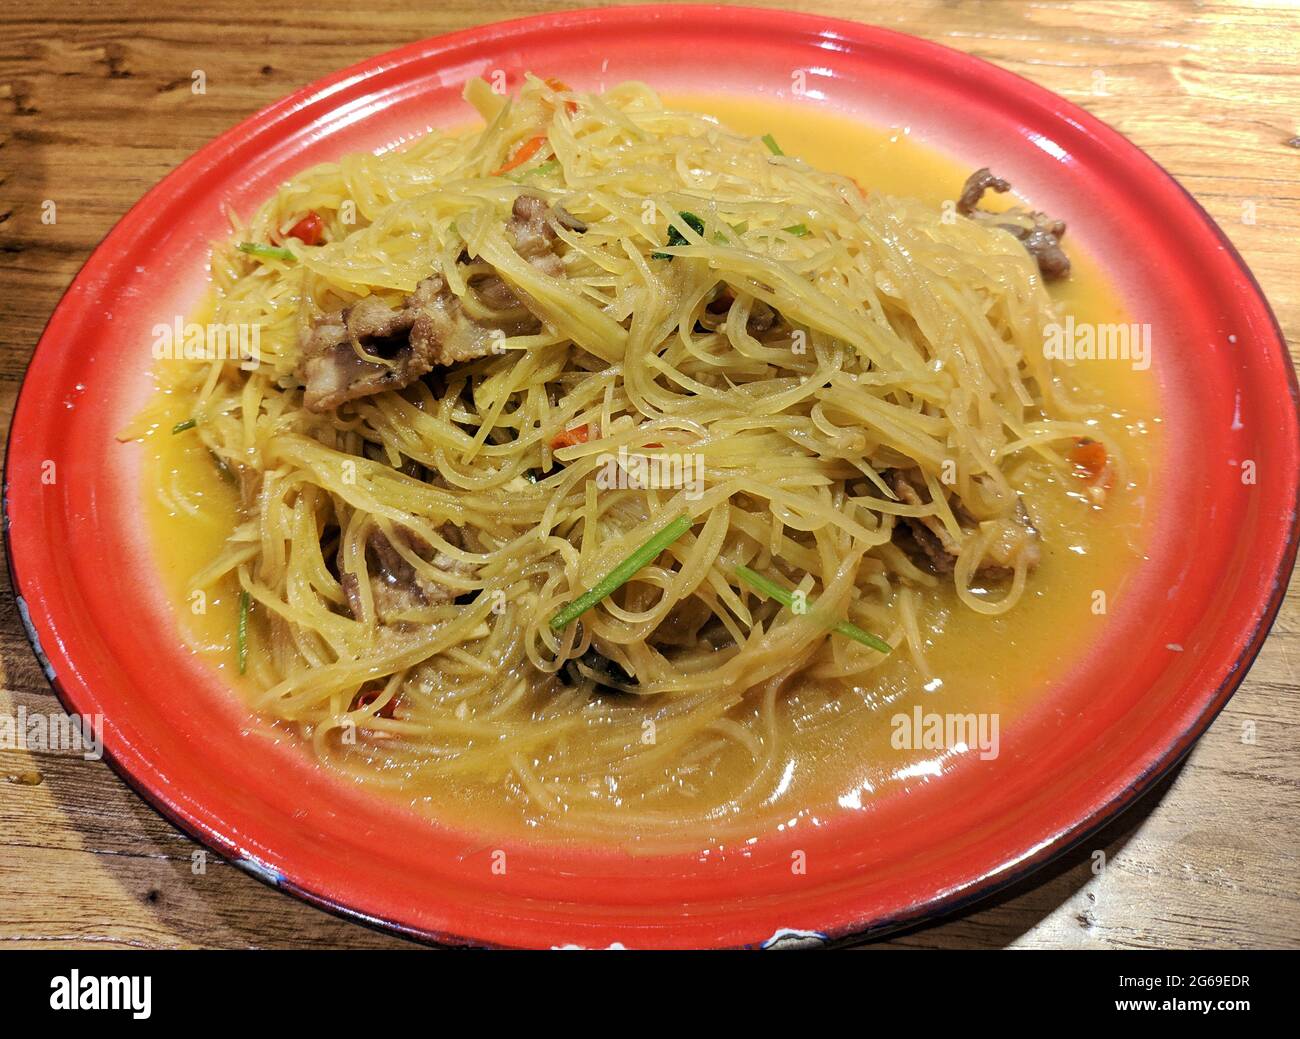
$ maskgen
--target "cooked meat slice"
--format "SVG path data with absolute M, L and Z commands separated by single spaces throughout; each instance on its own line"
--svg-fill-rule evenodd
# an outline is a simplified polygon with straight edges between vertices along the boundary
M 1071 268 L 1070 261 L 1060 245 L 1060 238 L 1066 228 L 1063 221 L 1052 221 L 1045 226 L 1038 226 L 1027 232 L 1012 225 L 1000 225 L 1020 239 L 1025 248 L 1036 261 L 1045 279 L 1054 280 L 1068 276 Z M 1033 217 L 1047 219 L 1040 213 L 1034 213 Z
M 551 223 L 553 216 L 551 209 L 545 200 L 537 196 L 522 194 L 515 199 L 507 227 L 513 236 L 518 254 L 541 271 L 553 277 L 560 277 L 564 271 L 563 263 L 554 250 L 557 237 Z
M 373 297 L 367 297 L 350 306 L 320 317 L 304 345 L 300 373 L 306 385 L 304 405 L 310 410 L 320 412 L 334 409 L 346 401 L 405 386 L 434 367 L 428 340 L 415 341 L 410 333 L 416 323 L 417 311 L 410 301 L 417 295 L 444 291 L 445 283 L 436 275 L 422 282 L 415 293 L 396 309 Z M 369 361 L 358 355 L 359 349 L 383 361 Z
M 938 576 L 946 576 L 953 572 L 967 541 L 972 534 L 967 525 L 973 522 L 958 501 L 951 505 L 965 536 L 959 543 L 937 516 L 901 517 L 895 527 L 894 540 L 913 560 Z M 993 579 L 1009 576 L 1022 558 L 1028 570 L 1036 567 L 1040 558 L 1038 532 L 1032 524 L 1022 502 L 1017 502 L 1017 516 L 1013 519 L 999 519 L 984 521 L 998 526 L 998 530 L 975 571 L 976 576 Z M 929 502 L 918 492 L 926 486 L 918 471 L 891 470 L 883 475 L 900 500 L 911 505 L 921 505 Z
M 453 588 L 426 576 L 407 560 L 379 526 L 374 526 L 365 538 L 371 590 L 376 612 L 381 623 L 389 623 L 406 611 L 452 602 L 459 593 Z M 474 569 L 442 552 L 435 552 L 433 546 L 408 528 L 395 526 L 393 536 L 406 548 L 444 573 L 466 575 Z M 358 576 L 344 570 L 339 578 L 353 615 L 358 619 L 363 617 Z M 440 533 L 454 545 L 459 532 L 448 524 Z
M 355 619 L 361 619 L 364 614 L 359 590 L 360 586 L 357 574 L 350 571 L 343 571 L 338 579 L 346 598 L 349 609 Z
M 896 526 L 895 533 L 901 547 L 919 562 L 926 564 L 933 573 L 943 575 L 952 573 L 961 549 L 945 525 L 935 516 L 922 517 L 902 517 Z M 902 502 L 915 506 L 924 504 L 929 499 L 922 499 L 916 487 L 901 470 L 892 470 L 886 476 L 886 481 Z
M 638 680 L 617 662 L 607 657 L 593 645 L 579 658 L 569 660 L 562 670 L 562 680 L 571 685 L 580 685 L 584 680 L 591 681 L 597 690 L 620 692 L 628 691 L 638 685 Z
M 401 389 L 434 368 L 486 357 L 495 351 L 503 336 L 535 333 L 541 325 L 531 314 L 504 315 L 497 324 L 483 324 L 466 315 L 459 300 L 439 274 L 425 279 L 396 308 L 372 296 L 319 318 L 304 345 L 300 374 L 306 386 L 304 406 L 315 412 L 329 411 L 346 402 L 388 390 Z M 520 256 L 548 276 L 559 277 L 564 273 L 563 261 L 555 252 L 556 234 L 551 224 L 554 214 L 543 198 L 523 194 L 515 200 L 508 226 Z M 495 273 L 475 281 L 474 290 L 487 307 L 509 312 L 528 305 Z M 366 360 L 360 351 L 379 360 Z
M 690 596 L 675 604 L 655 630 L 654 641 L 657 646 L 672 646 L 693 647 L 699 644 L 699 632 L 715 615 L 707 602 L 697 596 Z
M 986 167 L 976 171 L 967 179 L 957 203 L 957 211 L 962 215 L 994 225 L 1009 232 L 1019 240 L 1035 260 L 1044 278 L 1050 280 L 1066 277 L 1070 272 L 1070 261 L 1059 243 L 1066 230 L 1065 222 L 1053 219 L 1041 212 L 1015 207 L 1003 213 L 993 214 L 979 209 L 978 205 L 985 191 L 991 189 L 999 193 L 1011 191 L 1010 182 L 996 176 Z
M 971 174 L 966 181 L 957 203 L 957 213 L 966 216 L 973 216 L 986 190 L 991 189 L 999 193 L 1006 193 L 1012 189 L 1009 182 L 993 174 L 989 168 L 984 167 Z
M 585 222 L 568 212 L 566 208 L 561 205 L 557 205 L 552 208 L 556 222 L 561 226 L 580 234 L 585 234 L 589 227 Z
M 779 317 L 778 312 L 762 300 L 754 300 L 747 323 L 747 330 L 750 335 L 757 335 L 772 329 Z
M 395 337 L 409 330 L 415 318 L 409 305 L 394 309 L 376 297 L 368 296 L 356 302 L 344 313 L 344 323 L 350 337 L 358 340 L 378 353 Z
M 520 301 L 511 288 L 497 274 L 491 273 L 476 279 L 473 283 L 473 287 L 479 298 L 484 305 L 494 310 L 502 311 L 511 310 L 520 306 Z
M 434 368 L 480 358 L 493 354 L 503 336 L 537 329 L 533 318 L 487 326 L 469 317 L 439 274 L 425 279 L 395 308 L 369 296 L 342 310 L 324 315 L 318 320 L 304 346 L 299 373 L 306 386 L 304 404 L 310 411 L 323 412 L 335 409 L 342 403 L 389 390 L 401 389 Z M 358 355 L 357 347 L 381 361 L 370 361 Z
M 507 227 L 514 241 L 516 251 L 539 271 L 551 277 L 562 277 L 564 273 L 563 261 L 554 251 L 557 239 L 552 222 L 584 232 L 587 226 L 557 206 L 553 210 L 540 196 L 520 195 L 515 200 Z M 491 274 L 475 281 L 474 287 L 481 301 L 487 306 L 497 310 L 510 310 L 526 304 L 499 275 Z
M 772 329 L 780 319 L 780 313 L 762 300 L 754 299 L 746 325 L 746 331 L 752 336 L 756 337 Z M 735 303 L 735 297 L 730 287 L 724 284 L 717 294 L 704 308 L 710 320 L 704 323 L 706 328 L 720 326 Z
M 485 357 L 493 352 L 509 330 L 503 327 L 494 327 L 481 324 L 465 314 L 457 297 L 448 291 L 440 278 L 426 279 L 408 299 L 416 314 L 410 332 L 410 343 L 417 352 L 430 358 L 433 365 L 445 366 Z

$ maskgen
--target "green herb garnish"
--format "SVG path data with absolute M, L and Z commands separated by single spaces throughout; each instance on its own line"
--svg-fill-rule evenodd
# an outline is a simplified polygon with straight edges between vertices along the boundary
M 697 234 L 704 235 L 704 223 L 702 219 L 694 214 L 686 211 L 682 211 L 678 214 L 682 221 L 692 228 Z M 680 246 L 690 244 L 676 227 L 670 224 L 668 229 L 667 246 Z M 652 259 L 660 259 L 673 260 L 673 255 L 659 251 L 651 252 Z
M 519 181 L 536 176 L 545 176 L 560 170 L 561 166 L 558 160 L 552 159 L 522 172 L 516 176 L 507 175 L 508 179 Z
M 557 633 L 583 613 L 610 595 L 656 558 L 666 548 L 687 532 L 694 520 L 687 514 L 676 518 L 637 549 L 587 592 L 565 606 L 550 619 L 550 628 Z
M 242 242 L 237 245 L 239 251 L 262 258 L 269 258 L 278 259 L 288 262 L 295 262 L 297 258 L 293 252 L 286 248 L 251 242 Z
M 238 669 L 240 674 L 245 674 L 247 665 L 248 649 L 247 639 L 248 631 L 248 621 L 250 606 L 250 597 L 248 592 L 245 590 L 240 593 L 237 632 L 237 645 Z
M 175 435 L 193 428 L 197 427 L 197 421 L 194 417 L 177 423 L 172 428 L 172 434 Z
M 743 565 L 739 565 L 734 569 L 742 581 L 768 597 L 774 599 L 790 610 L 794 610 L 794 600 L 791 594 L 771 580 Z M 853 639 L 858 642 L 882 653 L 892 652 L 892 647 L 882 639 L 861 629 L 846 621 L 840 621 L 831 626 L 834 632 Z
M 809 230 L 805 224 L 801 223 L 782 228 L 782 230 L 792 235 L 800 237 L 805 236 L 809 234 Z
M 774 156 L 782 156 L 785 154 L 776 141 L 772 134 L 764 134 L 761 139 Z

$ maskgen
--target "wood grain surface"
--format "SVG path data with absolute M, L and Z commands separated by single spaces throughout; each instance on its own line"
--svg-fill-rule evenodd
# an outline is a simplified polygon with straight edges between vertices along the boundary
M 469 26 L 573 5 L 510 0 L 426 3 L 311 0 L 128 3 L 6 0 L 0 8 L 0 423 L 6 428 L 29 355 L 62 291 L 112 224 L 157 180 L 214 136 L 283 94 L 331 71 L 408 42 Z M 1254 270 L 1293 345 L 1300 334 L 1300 13 L 1288 2 L 944 2 L 940 0 L 786 0 L 783 4 L 903 30 L 988 59 L 1077 102 L 1134 140 L 1182 182 L 1219 222 Z M 1293 590 L 1255 667 L 1227 708 L 1177 772 L 1088 845 L 1004 895 L 965 914 L 876 943 L 876 947 L 1300 947 L 1300 682 L 1292 660 L 1300 654 L 1300 592 Z M 176 947 L 411 946 L 282 896 L 213 857 L 202 875 L 191 869 L 197 846 L 154 814 L 104 764 L 64 755 L 0 749 L 0 947 Z M 58 709 L 25 641 L 6 575 L 0 583 L 0 714 Z M 195 68 L 207 74 L 206 95 L 189 90 Z M 40 221 L 46 199 L 58 205 L 55 225 Z M 1094 873 L 1095 850 L 1105 852 L 1106 869 Z

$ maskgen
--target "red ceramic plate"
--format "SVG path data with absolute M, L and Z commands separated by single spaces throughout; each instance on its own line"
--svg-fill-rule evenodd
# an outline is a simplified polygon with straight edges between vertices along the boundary
M 643 7 L 555 14 L 478 29 L 408 46 L 308 86 L 216 139 L 145 196 L 95 251 L 54 313 L 28 371 L 12 428 L 6 474 L 9 557 L 32 641 L 68 710 L 103 716 L 109 760 L 167 818 L 260 878 L 323 906 L 421 938 L 518 946 L 755 946 L 786 930 L 836 938 L 876 932 L 959 907 L 1024 875 L 1120 812 L 1188 750 L 1241 681 L 1277 610 L 1295 557 L 1298 446 L 1295 379 L 1279 329 L 1249 272 L 1215 224 L 1169 176 L 1125 139 L 1067 101 L 980 60 L 892 32 L 814 16 L 735 8 Z M 190 310 L 204 289 L 207 243 L 224 236 L 227 206 L 247 214 L 293 172 L 344 153 L 389 144 L 439 123 L 465 122 L 461 83 L 495 69 L 556 75 L 581 90 L 638 77 L 664 90 L 787 96 L 793 69 L 808 69 L 808 92 L 791 103 L 827 105 L 881 125 L 902 125 L 975 166 L 988 155 L 1106 266 L 1132 310 L 1178 348 L 1156 356 L 1166 443 L 1161 514 L 1132 608 L 1112 618 L 1107 638 L 1050 692 L 1050 701 L 1003 733 L 1001 757 L 871 804 L 797 838 L 815 871 L 793 877 L 789 833 L 714 854 L 636 860 L 613 850 L 546 848 L 454 832 L 337 782 L 296 750 L 246 738 L 243 712 L 208 669 L 182 648 L 172 608 L 160 595 L 140 514 L 139 451 L 113 439 L 144 398 L 152 323 Z M 495 849 L 508 852 L 505 877 L 488 868 Z M 1244 460 L 1254 461 L 1258 482 L 1242 482 Z

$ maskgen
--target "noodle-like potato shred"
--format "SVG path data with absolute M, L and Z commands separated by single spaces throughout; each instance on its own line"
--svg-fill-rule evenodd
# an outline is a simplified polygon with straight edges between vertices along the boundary
M 302 735 L 322 760 L 378 786 L 411 792 L 441 785 L 495 789 L 545 832 L 675 831 L 742 813 L 772 796 L 788 757 L 781 740 L 795 692 L 818 687 L 821 717 L 850 709 L 895 657 L 925 665 L 918 616 L 930 601 L 988 617 L 1024 609 L 1049 529 L 1023 493 L 1034 472 L 1074 478 L 1103 495 L 1125 482 L 1121 454 L 1072 397 L 1042 344 L 1058 310 L 1022 234 L 1006 223 L 883 193 L 699 115 L 668 109 L 648 86 L 630 82 L 592 96 L 530 76 L 516 97 L 500 97 L 478 80 L 465 93 L 485 122 L 473 133 L 431 133 L 391 152 L 347 156 L 289 181 L 214 256 L 213 322 L 258 328 L 258 357 L 189 363 L 170 396 L 184 400 L 195 436 L 234 488 L 239 515 L 222 552 L 193 582 L 241 594 L 239 656 L 255 710 Z

